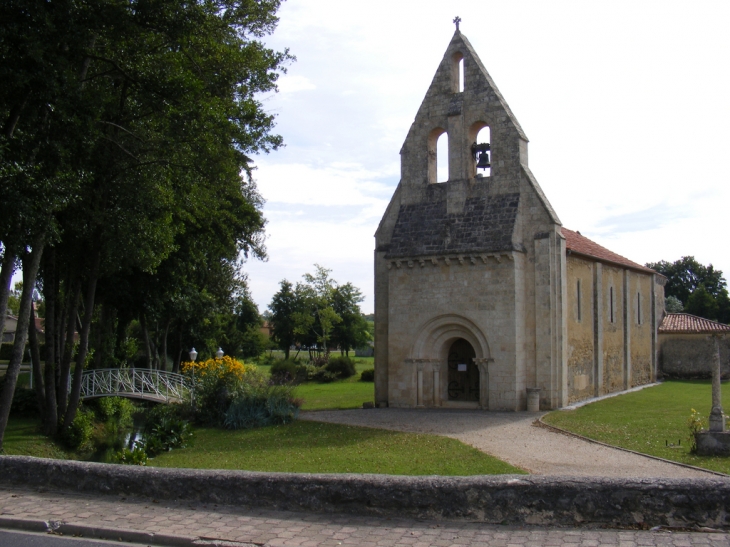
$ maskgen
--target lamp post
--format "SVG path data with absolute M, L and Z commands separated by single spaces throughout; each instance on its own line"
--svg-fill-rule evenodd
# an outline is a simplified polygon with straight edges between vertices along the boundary
M 195 386 L 194 369 L 194 364 L 191 368 L 192 372 L 192 383 L 191 398 L 191 402 L 194 406 L 194 390 Z M 195 363 L 198 354 L 194 347 L 193 347 L 189 353 L 189 357 L 192 363 Z

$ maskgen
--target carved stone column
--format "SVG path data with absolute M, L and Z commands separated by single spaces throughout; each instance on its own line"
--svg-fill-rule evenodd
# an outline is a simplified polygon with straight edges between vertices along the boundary
M 423 376 L 424 368 L 426 364 L 422 362 L 416 363 L 417 375 L 417 407 L 424 407 L 423 396 Z
M 424 376 L 428 377 L 428 374 L 434 369 L 438 370 L 438 360 L 417 358 L 413 359 L 405 359 L 406 364 L 414 367 L 416 373 L 415 380 L 416 402 L 416 407 L 426 407 L 426 402 L 424 399 Z M 434 391 L 438 388 L 434 383 Z M 434 394 L 433 399 L 436 400 L 436 395 Z M 434 379 L 436 379 L 436 374 L 434 374 Z
M 489 358 L 474 358 L 473 361 L 478 366 L 479 372 L 479 404 L 481 409 L 488 410 L 489 408 L 489 378 L 488 367 L 489 363 L 493 363 L 495 359 Z
M 432 364 L 433 379 L 433 390 L 432 394 L 433 398 L 433 406 L 437 407 L 441 406 L 441 391 L 440 372 L 440 368 L 437 363 Z

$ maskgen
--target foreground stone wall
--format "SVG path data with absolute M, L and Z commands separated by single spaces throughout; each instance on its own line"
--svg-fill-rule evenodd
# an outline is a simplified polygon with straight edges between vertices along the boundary
M 730 481 L 722 479 L 646 479 L 640 480 L 526 476 L 416 477 L 373 475 L 318 475 L 210 470 L 162 469 L 0 455 L 0 486 L 20 486 L 92 493 L 140 495 L 162 500 L 183 500 L 299 511 L 333 512 L 430 519 L 468 520 L 501 524 L 604 525 L 615 527 L 660 525 L 726 527 L 730 519 Z

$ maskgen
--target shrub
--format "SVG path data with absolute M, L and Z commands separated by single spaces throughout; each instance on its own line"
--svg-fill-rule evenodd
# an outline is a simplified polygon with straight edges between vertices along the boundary
M 310 368 L 313 372 L 315 369 L 310 365 L 306 365 L 292 359 L 282 359 L 275 362 L 271 367 L 271 380 L 275 383 L 280 384 L 292 382 L 297 384 L 308 380 L 310 375 Z
M 336 356 L 338 357 L 330 358 L 324 368 L 330 373 L 334 375 L 338 378 L 348 378 L 356 374 L 356 368 L 353 360 L 346 356 Z
M 68 428 L 63 431 L 61 439 L 65 446 L 71 450 L 88 451 L 93 449 L 92 437 L 94 432 L 94 414 L 91 410 L 83 408 L 79 408 L 73 421 Z
M 374 380 L 374 369 L 367 369 L 363 371 L 362 372 L 360 376 L 360 381 L 365 382 L 373 382 Z
M 97 416 L 101 421 L 113 424 L 116 429 L 123 429 L 132 427 L 133 423 L 133 416 L 137 409 L 133 402 L 128 399 L 120 397 L 104 397 L 96 400 L 94 404 Z
M 128 465 L 138 465 L 145 466 L 147 463 L 148 457 L 143 447 L 135 445 L 131 450 L 126 447 L 115 453 L 112 459 L 112 463 L 116 463 Z
M 39 409 L 35 391 L 22 386 L 18 383 L 16 386 L 11 404 L 10 414 L 19 417 L 34 417 L 39 415 Z M 5 376 L 0 378 L 0 392 L 2 391 L 5 381 Z
M 245 429 L 269 425 L 289 423 L 298 416 L 300 402 L 292 397 L 291 387 L 280 385 L 268 385 L 255 388 L 239 394 L 233 400 L 226 414 L 224 422 L 225 427 L 229 429 Z
M 233 399 L 250 386 L 263 386 L 268 384 L 268 379 L 265 374 L 253 365 L 247 365 L 228 356 L 218 359 L 211 359 L 198 363 L 183 363 L 183 372 L 194 380 L 194 392 L 196 420 L 202 423 L 216 425 L 223 425 L 226 413 Z

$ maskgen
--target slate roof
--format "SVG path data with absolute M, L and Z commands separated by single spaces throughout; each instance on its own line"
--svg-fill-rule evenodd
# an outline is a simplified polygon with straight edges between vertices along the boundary
M 444 199 L 400 206 L 398 216 L 388 250 L 387 258 L 396 257 L 423 256 L 441 254 L 508 251 L 514 250 L 512 239 L 519 201 L 519 193 L 509 193 L 494 196 L 467 198 L 462 213 L 447 213 L 447 203 Z
M 661 333 L 703 333 L 710 334 L 715 333 L 719 334 L 724 333 L 730 333 L 730 326 L 686 313 L 668 313 L 664 318 L 658 330 Z
M 611 251 L 589 239 L 577 232 L 561 227 L 562 235 L 566 238 L 566 249 L 570 252 L 594 258 L 603 261 L 631 268 L 637 270 L 649 273 L 657 273 L 653 270 L 641 265 Z

